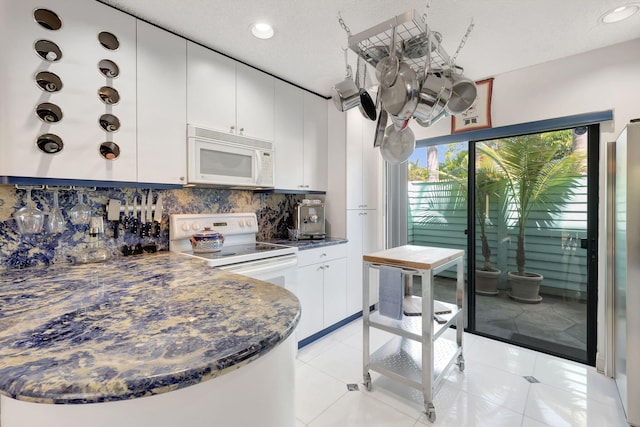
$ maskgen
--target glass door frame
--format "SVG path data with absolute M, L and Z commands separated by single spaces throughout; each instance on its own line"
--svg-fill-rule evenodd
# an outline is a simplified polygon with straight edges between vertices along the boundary
M 599 207 L 599 196 L 600 128 L 599 124 L 586 125 L 588 129 L 587 160 L 587 239 L 583 239 L 582 248 L 587 249 L 587 293 L 586 314 L 587 318 L 586 343 L 586 359 L 577 361 L 592 366 L 596 365 L 597 341 L 598 259 Z M 478 331 L 476 327 L 476 304 L 475 281 L 476 255 L 476 233 L 475 190 L 475 175 L 476 163 L 471 160 L 476 158 L 476 145 L 488 139 L 468 141 L 468 155 L 470 159 L 468 163 L 467 226 L 467 273 L 468 283 L 467 302 L 468 310 L 467 331 L 475 334 L 510 343 L 512 341 Z M 567 359 L 567 355 L 554 354 Z M 536 351 L 540 349 L 530 347 Z M 518 344 L 520 346 L 527 347 L 526 345 Z
M 607 110 L 583 114 L 520 124 L 467 132 L 463 134 L 451 134 L 417 141 L 417 147 L 425 147 L 469 140 L 469 158 L 475 158 L 475 142 L 505 137 L 587 126 L 589 126 L 588 151 L 588 189 L 587 238 L 585 243 L 588 253 L 587 303 L 586 307 L 587 313 L 586 360 L 578 361 L 595 367 L 597 343 L 598 290 L 599 177 L 600 147 L 600 134 L 599 123 L 613 120 L 613 110 Z M 385 210 L 387 214 L 386 229 L 386 248 L 407 244 L 407 232 L 402 237 L 394 233 L 398 228 L 398 215 L 390 215 L 391 212 L 407 214 L 407 206 L 401 202 L 406 199 L 391 196 L 393 192 L 388 189 L 398 189 L 406 194 L 407 188 L 406 174 L 398 173 L 398 170 L 406 169 L 406 163 L 399 165 L 387 166 L 385 172 Z M 475 214 L 473 210 L 475 194 L 469 194 L 468 212 L 467 247 L 467 259 L 474 262 L 467 262 L 467 278 L 474 278 L 475 258 L 475 243 L 471 236 L 475 236 Z M 500 340 L 500 338 L 477 332 L 475 321 L 475 292 L 467 292 L 468 322 L 467 332 Z M 469 173 L 469 188 L 475 188 L 475 173 Z M 469 162 L 470 169 L 474 162 Z

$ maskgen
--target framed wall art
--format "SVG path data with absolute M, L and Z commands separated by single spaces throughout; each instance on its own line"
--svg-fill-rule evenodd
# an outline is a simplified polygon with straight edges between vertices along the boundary
M 491 103 L 493 78 L 489 78 L 481 81 L 476 82 L 477 90 L 477 101 L 464 113 L 452 116 L 451 125 L 451 133 L 456 133 L 487 128 L 491 128 Z

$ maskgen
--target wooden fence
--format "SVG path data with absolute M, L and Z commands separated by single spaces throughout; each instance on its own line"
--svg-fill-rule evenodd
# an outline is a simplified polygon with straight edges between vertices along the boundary
M 534 210 L 531 214 L 525 230 L 526 271 L 537 272 L 544 276 L 543 286 L 562 293 L 571 292 L 581 293 L 586 292 L 587 278 L 587 251 L 581 248 L 581 239 L 586 239 L 587 219 L 587 185 L 585 177 L 574 188 L 574 194 L 567 200 L 559 201 L 560 208 L 558 212 Z M 457 182 L 410 182 L 408 191 L 409 209 L 408 228 L 409 244 L 462 249 L 467 249 L 467 213 L 466 196 Z M 491 263 L 502 271 L 501 289 L 507 289 L 507 272 L 516 270 L 515 256 L 517 243 L 517 230 L 511 206 L 502 206 L 495 200 L 490 200 L 488 212 L 487 238 L 491 249 Z M 483 263 L 479 226 L 476 219 L 476 265 L 480 267 Z M 453 272 L 444 275 L 454 277 Z

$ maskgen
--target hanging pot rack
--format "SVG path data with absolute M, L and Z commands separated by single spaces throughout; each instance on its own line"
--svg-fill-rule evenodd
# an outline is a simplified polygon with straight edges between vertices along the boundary
M 348 41 L 349 48 L 371 65 L 375 67 L 379 60 L 388 55 L 390 45 L 393 32 L 396 31 L 396 52 L 404 52 L 406 43 L 424 38 L 424 43 L 430 43 L 431 54 L 422 56 L 410 55 L 404 55 L 402 59 L 418 74 L 422 74 L 427 70 L 452 70 L 461 73 L 460 67 L 454 67 L 448 54 L 442 46 L 439 33 L 430 30 L 420 15 L 414 10 L 410 10 L 356 34 L 348 34 Z

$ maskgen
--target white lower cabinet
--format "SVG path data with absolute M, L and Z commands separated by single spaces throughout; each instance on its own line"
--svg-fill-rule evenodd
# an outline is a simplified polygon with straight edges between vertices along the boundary
M 306 338 L 346 318 L 347 314 L 347 248 L 345 244 L 341 244 L 299 251 L 298 258 L 297 294 L 302 307 L 302 315 L 296 332 L 298 341 Z
M 369 210 L 347 210 L 347 214 L 348 264 L 347 312 L 348 316 L 361 311 L 363 306 L 362 293 L 363 274 L 362 267 L 362 255 L 379 250 L 377 245 L 378 237 L 378 219 L 377 210 L 371 209 Z M 377 300 L 378 295 L 377 290 L 377 281 L 373 280 L 370 286 L 370 305 L 374 304 Z

